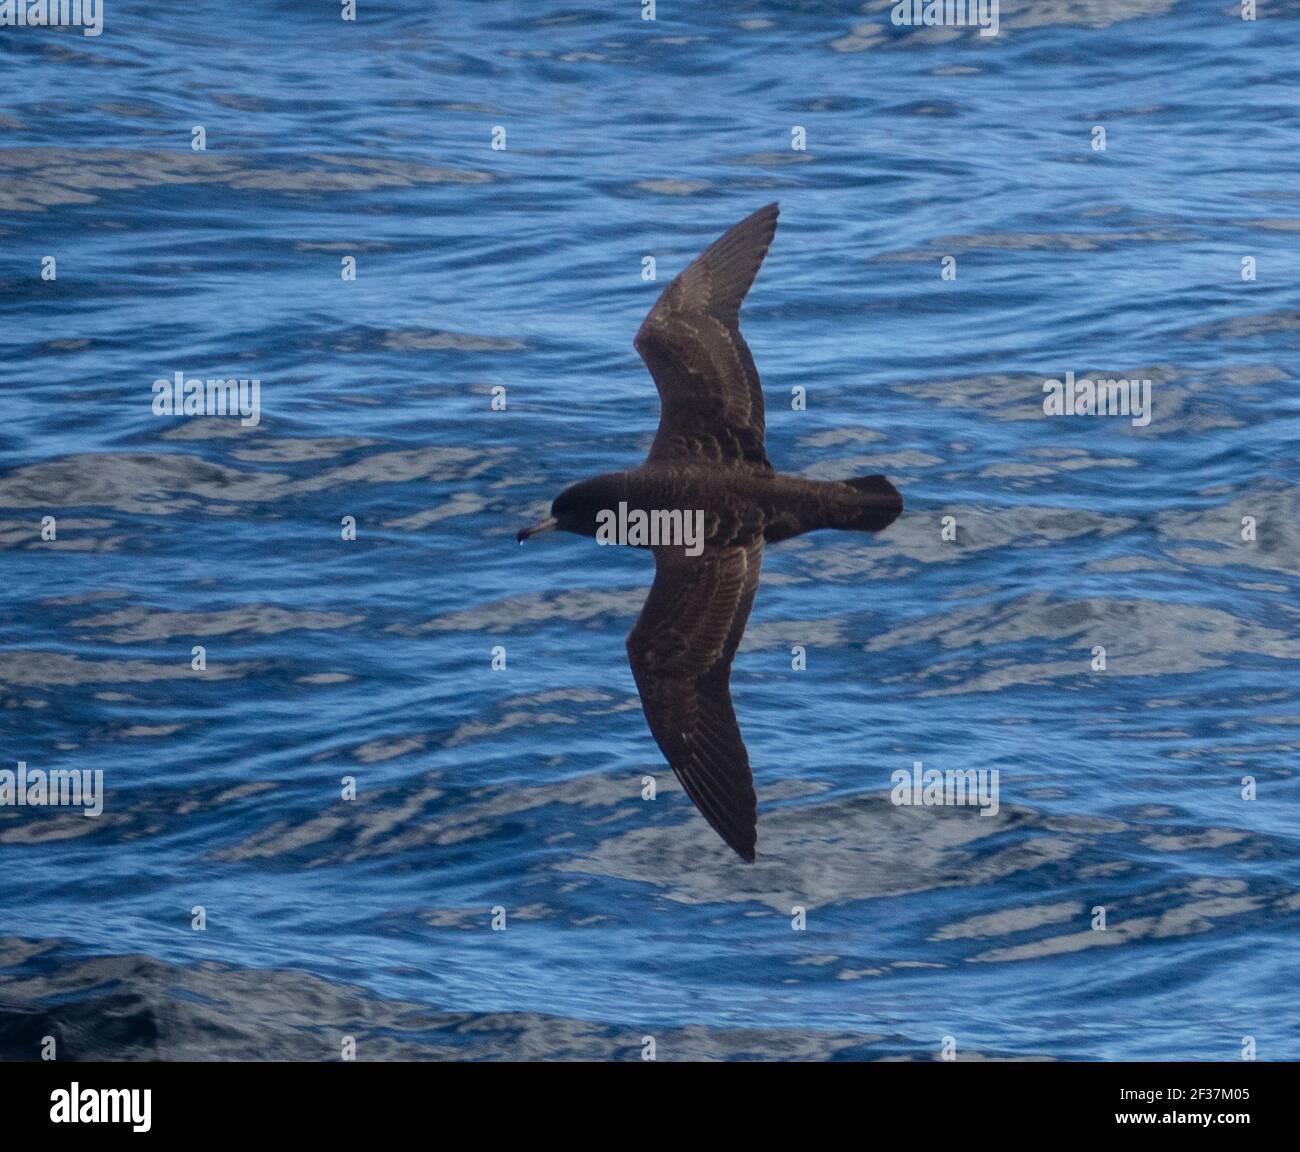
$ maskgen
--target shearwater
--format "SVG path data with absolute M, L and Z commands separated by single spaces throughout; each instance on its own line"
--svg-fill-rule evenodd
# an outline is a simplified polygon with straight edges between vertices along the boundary
M 749 760 L 733 708 L 729 683 L 731 666 L 755 597 L 765 546 L 822 528 L 880 532 L 902 513 L 903 497 L 885 477 L 876 475 L 827 482 L 776 473 L 766 454 L 764 398 L 755 362 L 739 330 L 739 309 L 775 236 L 779 207 L 770 203 L 730 229 L 668 285 L 638 331 L 634 343 L 657 385 L 661 407 L 658 431 L 645 462 L 633 470 L 600 475 L 569 486 L 554 499 L 549 518 L 518 533 L 518 542 L 554 529 L 595 537 L 604 511 L 622 505 L 649 514 L 667 509 L 704 510 L 704 542 L 698 555 L 688 555 L 684 545 L 650 545 L 656 564 L 655 578 L 640 615 L 627 640 L 628 655 L 650 730 L 689 797 L 716 832 L 748 863 L 754 860 L 757 840 L 757 806 Z

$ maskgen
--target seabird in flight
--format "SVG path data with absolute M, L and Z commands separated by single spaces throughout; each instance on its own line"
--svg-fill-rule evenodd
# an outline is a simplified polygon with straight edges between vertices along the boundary
M 716 832 L 748 863 L 754 860 L 757 837 L 757 808 L 750 763 L 730 697 L 729 673 L 756 594 L 765 546 L 820 528 L 880 532 L 902 513 L 903 497 L 883 475 L 837 481 L 817 481 L 775 472 L 765 453 L 764 395 L 754 360 L 739 330 L 739 309 L 775 236 L 779 206 L 770 203 L 730 229 L 668 285 L 638 331 L 634 344 L 654 379 L 662 402 L 658 431 L 645 462 L 632 470 L 601 475 L 569 486 L 554 499 L 548 519 L 518 533 L 518 542 L 554 528 L 596 538 L 608 530 L 621 504 L 627 521 L 688 524 L 702 510 L 703 547 L 680 541 L 653 543 L 656 575 L 640 616 L 627 639 L 628 655 L 650 730 L 689 797 Z

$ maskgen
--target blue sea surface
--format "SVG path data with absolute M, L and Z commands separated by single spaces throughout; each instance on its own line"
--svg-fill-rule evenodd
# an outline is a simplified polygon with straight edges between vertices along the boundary
M 889 3 L 787 2 L 619 3 L 360 3 L 353 23 L 332 3 L 106 3 L 101 37 L 70 29 L 0 28 L 0 769 L 102 771 L 104 811 L 0 806 L 0 1056 L 32 1060 L 52 1033 L 63 1057 L 337 1058 L 348 1034 L 361 1057 L 640 1058 L 653 1037 L 657 1058 L 957 1058 L 1300 1059 L 1300 496 L 1300 85 L 1300 3 L 1262 3 L 1253 22 L 1226 0 L 1002 0 L 999 31 L 894 26 Z M 906 497 L 905 514 L 882 535 L 816 533 L 771 548 L 731 684 L 759 795 L 758 863 L 736 859 L 682 794 L 647 729 L 623 645 L 654 572 L 648 554 L 562 534 L 514 542 L 572 480 L 637 464 L 654 436 L 659 400 L 631 339 L 663 286 L 725 228 L 772 200 L 782 220 L 742 317 L 767 393 L 768 453 L 779 470 L 824 479 L 884 472 Z M 1151 418 L 1045 415 L 1043 383 L 1066 375 L 1151 380 Z M 153 383 L 176 376 L 260 380 L 260 417 L 155 415 Z M 893 776 L 924 769 L 998 772 L 999 810 L 891 803 Z

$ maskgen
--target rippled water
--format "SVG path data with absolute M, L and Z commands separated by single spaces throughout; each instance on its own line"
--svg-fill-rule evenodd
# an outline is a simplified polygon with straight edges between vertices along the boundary
M 351 1033 L 362 1056 L 637 1056 L 650 1035 L 660 1057 L 936 1055 L 946 1035 L 964 1056 L 1235 1058 L 1252 1035 L 1261 1058 L 1299 1057 L 1297 795 L 1300 544 L 1297 266 L 1300 5 L 1265 3 L 1251 24 L 1232 5 L 1144 0 L 1003 1 L 999 35 L 892 27 L 887 3 L 660 3 L 653 23 L 634 4 L 362 4 L 354 25 L 328 4 L 186 5 L 183 17 L 108 2 L 103 37 L 15 28 L 0 34 L 0 315 L 3 766 L 104 772 L 104 814 L 0 807 L 0 1050 L 29 1058 L 52 1032 L 65 1056 L 332 1056 Z M 772 548 L 732 685 L 760 792 L 759 863 L 746 868 L 722 845 L 679 791 L 645 727 L 623 646 L 653 567 L 645 555 L 552 535 L 518 549 L 512 536 L 574 478 L 636 463 L 654 434 L 658 399 L 630 339 L 662 285 L 723 228 L 774 199 L 782 225 L 743 316 L 768 395 L 769 454 L 780 469 L 826 478 L 884 471 L 906 495 L 907 513 L 880 537 L 820 533 Z M 1151 379 L 1153 419 L 1044 416 L 1041 384 L 1068 371 Z M 153 415 L 151 383 L 175 374 L 261 379 L 261 423 Z M 1000 812 L 891 805 L 890 775 L 919 759 L 930 769 L 998 769 Z

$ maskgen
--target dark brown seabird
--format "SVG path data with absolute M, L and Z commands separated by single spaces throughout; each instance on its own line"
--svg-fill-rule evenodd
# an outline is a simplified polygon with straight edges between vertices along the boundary
M 660 426 L 645 463 L 633 470 L 597 476 L 568 487 L 553 501 L 550 518 L 517 534 L 519 542 L 553 528 L 593 537 L 622 502 L 629 511 L 703 510 L 704 545 L 693 557 L 682 543 L 653 545 L 657 573 L 642 611 L 627 640 L 627 651 L 650 730 L 689 797 L 717 833 L 748 863 L 754 860 L 757 836 L 756 799 L 747 751 L 734 713 L 729 686 L 730 669 L 755 597 L 765 545 L 823 528 L 877 532 L 891 524 L 903 510 L 902 496 L 883 475 L 825 482 L 778 474 L 766 456 L 763 392 L 754 360 L 739 330 L 739 309 L 774 238 L 779 209 L 775 202 L 753 213 L 712 244 L 665 289 L 638 332 L 634 344 L 654 378 L 661 400 Z

